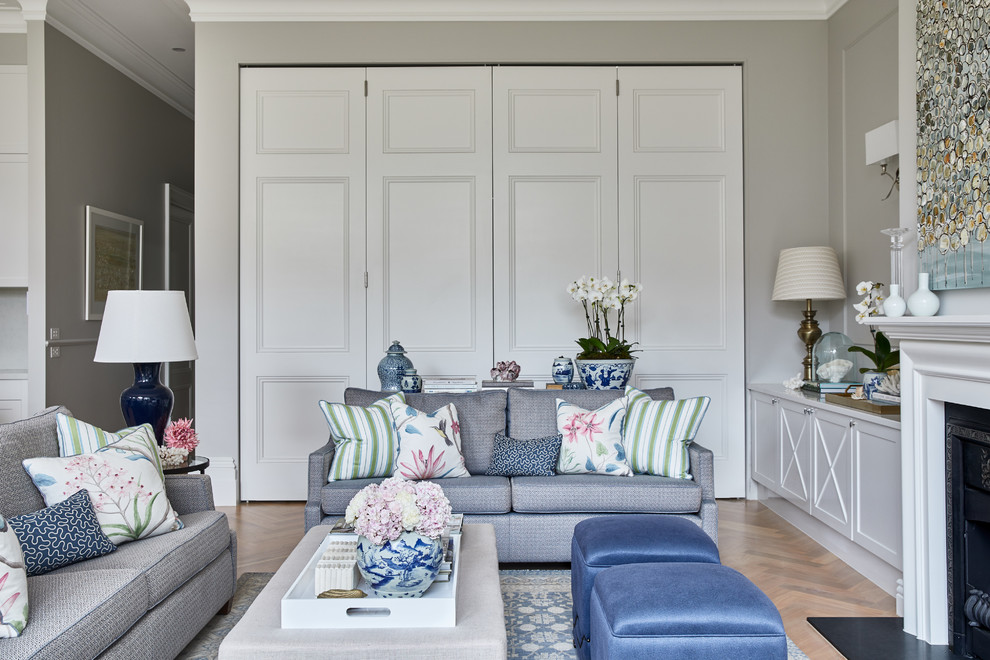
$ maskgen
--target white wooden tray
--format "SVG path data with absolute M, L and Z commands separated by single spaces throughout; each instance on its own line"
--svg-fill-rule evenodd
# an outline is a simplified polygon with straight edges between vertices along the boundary
M 377 598 L 363 577 L 357 587 L 369 595 L 364 598 L 336 599 L 319 599 L 315 597 L 315 566 L 331 541 L 358 539 L 355 534 L 329 534 L 283 597 L 281 603 L 281 628 L 343 628 L 454 627 L 456 623 L 456 594 L 460 561 L 460 534 L 451 534 L 454 541 L 454 561 L 450 581 L 436 582 L 419 598 Z

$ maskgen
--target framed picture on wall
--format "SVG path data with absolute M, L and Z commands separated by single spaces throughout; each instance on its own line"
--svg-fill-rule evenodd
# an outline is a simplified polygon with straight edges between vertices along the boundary
M 142 288 L 143 234 L 143 221 L 87 205 L 86 209 L 85 320 L 102 320 L 108 290 L 134 290 Z

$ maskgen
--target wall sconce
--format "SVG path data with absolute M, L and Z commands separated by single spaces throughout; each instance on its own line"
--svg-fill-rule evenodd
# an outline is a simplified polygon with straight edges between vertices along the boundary
M 881 201 L 887 200 L 891 195 L 895 186 L 899 188 L 899 167 L 893 176 L 887 170 L 887 159 L 899 153 L 898 142 L 899 123 L 897 119 L 865 133 L 865 143 L 866 165 L 872 165 L 879 162 L 881 166 L 881 174 L 891 178 L 892 182 L 890 189 Z

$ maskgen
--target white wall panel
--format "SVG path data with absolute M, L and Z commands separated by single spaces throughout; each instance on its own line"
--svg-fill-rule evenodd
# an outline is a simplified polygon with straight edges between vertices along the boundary
M 665 89 L 636 89 L 634 93 L 635 130 L 634 149 L 638 152 L 696 152 L 725 150 L 725 92 L 721 89 L 706 90 L 702 89 L 685 90 Z M 665 121 L 653 121 L 657 117 L 663 117 Z
M 477 95 L 474 89 L 454 90 L 416 90 L 388 89 L 383 91 L 382 98 L 384 118 L 383 124 L 385 153 L 470 153 L 476 150 L 476 130 Z
M 509 89 L 508 94 L 509 152 L 576 153 L 584 152 L 591 153 L 601 152 L 602 144 L 602 90 L 598 89 Z M 608 96 L 608 102 L 613 104 L 613 99 Z
M 351 101 L 349 91 L 301 91 L 286 90 L 282 91 L 259 91 L 257 95 L 258 128 L 257 143 L 257 153 L 348 153 L 350 147 L 348 129 L 350 125 L 349 109 Z
M 348 316 L 339 312 L 349 307 L 349 217 L 348 182 L 347 178 L 269 179 L 259 181 L 257 235 L 258 351 L 296 350 L 349 350 Z

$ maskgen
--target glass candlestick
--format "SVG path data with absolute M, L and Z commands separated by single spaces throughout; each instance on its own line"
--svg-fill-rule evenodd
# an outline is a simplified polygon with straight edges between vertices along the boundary
M 912 230 L 908 228 L 895 227 L 881 230 L 881 233 L 890 236 L 890 264 L 891 272 L 889 284 L 902 285 L 902 253 L 904 245 L 904 236 Z

